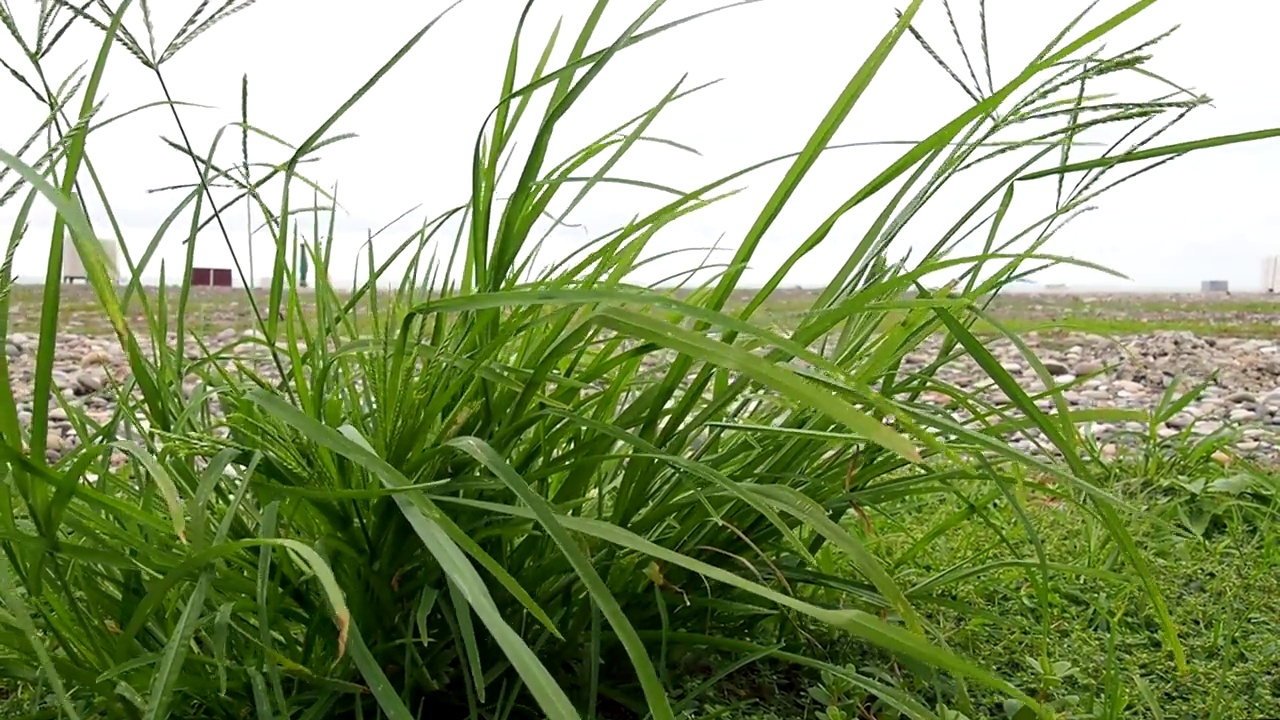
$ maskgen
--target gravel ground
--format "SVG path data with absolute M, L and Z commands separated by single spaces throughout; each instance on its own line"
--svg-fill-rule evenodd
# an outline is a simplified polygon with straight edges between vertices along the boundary
M 99 425 L 110 421 L 116 410 L 116 382 L 128 377 L 130 371 L 124 351 L 113 337 L 64 333 L 60 337 L 56 351 L 52 381 L 64 403 L 74 410 L 82 411 L 87 419 Z M 19 423 L 26 429 L 32 421 L 35 361 L 37 349 L 37 336 L 24 333 L 10 333 L 5 350 L 8 357 L 10 383 L 18 408 Z M 80 443 L 67 411 L 54 398 L 50 402 L 50 420 L 46 443 L 48 460 L 53 463 Z M 208 340 L 214 348 L 224 346 L 240 337 L 241 331 L 227 327 Z M 195 357 L 200 349 L 193 344 L 188 344 L 188 357 Z M 189 378 L 185 388 L 189 392 L 195 387 L 195 378 Z M 257 370 L 267 370 L 271 366 L 257 362 Z M 124 460 L 123 455 L 114 455 L 116 463 Z M 240 348 L 247 349 L 262 347 L 246 344 Z M 150 351 L 144 342 L 143 353 Z
M 1178 392 L 1185 392 L 1201 381 L 1212 381 L 1200 397 L 1166 422 L 1158 432 L 1166 438 L 1188 428 L 1195 435 L 1208 435 L 1223 430 L 1237 430 L 1240 435 L 1235 446 L 1241 455 L 1268 459 L 1280 454 L 1280 341 L 1200 336 L 1188 331 L 1161 331 L 1150 334 L 1112 338 L 1088 334 L 1074 334 L 1043 339 L 1032 333 L 1024 337 L 1059 386 L 1072 385 L 1063 394 L 1072 408 L 1118 408 L 1143 410 L 1154 407 L 1175 378 L 1184 378 Z M 1029 394 L 1045 391 L 1045 384 L 1019 351 L 1007 339 L 988 346 L 992 353 Z M 961 358 L 945 367 L 939 375 L 954 385 L 972 390 L 983 389 L 987 399 L 1004 400 L 1004 396 L 970 358 Z M 1089 428 L 1102 443 L 1114 436 L 1145 431 L 1141 422 L 1123 426 L 1097 422 Z M 917 365 L 931 361 L 933 356 L 920 353 L 908 359 Z M 1014 443 L 1029 450 L 1033 442 L 1019 437 Z M 1052 399 L 1038 400 L 1040 408 L 1053 409 Z M 936 394 L 929 399 L 945 405 L 949 398 Z
M 1201 398 L 1168 421 L 1160 433 L 1170 436 L 1190 426 L 1193 433 L 1206 435 L 1225 428 L 1239 430 L 1236 447 L 1241 455 L 1264 459 L 1280 458 L 1280 341 L 1199 336 L 1188 331 L 1161 331 L 1149 334 L 1111 338 L 1088 334 L 1058 335 L 1042 338 L 1033 333 L 1024 336 L 1060 385 L 1078 383 L 1064 392 L 1072 408 L 1151 408 L 1176 375 L 1195 381 L 1215 379 Z M 127 361 L 116 342 L 99 335 L 64 334 L 57 350 L 54 382 L 67 403 L 83 409 L 89 419 L 101 423 L 111 418 L 115 405 L 111 379 L 127 376 Z M 7 342 L 10 376 L 22 423 L 31 423 L 35 335 L 13 333 Z M 939 377 L 961 388 L 983 391 L 988 398 L 998 400 L 1003 397 L 971 359 L 963 358 L 944 367 Z M 1044 390 L 1044 384 L 1012 344 L 1004 340 L 990 345 L 992 352 L 1029 393 Z M 62 407 L 52 408 L 48 456 L 52 462 L 78 443 L 77 436 Z M 1110 436 L 1141 429 L 1140 425 L 1121 426 L 1097 423 L 1090 430 L 1105 444 Z M 232 341 L 246 331 L 226 327 L 209 339 L 215 348 Z M 907 370 L 933 360 L 929 345 L 907 358 Z M 940 393 L 930 393 L 925 400 L 946 406 L 951 399 Z M 1014 438 L 1015 444 L 1031 450 L 1031 439 Z M 1040 406 L 1051 409 L 1051 400 L 1044 399 Z M 259 364 L 259 370 L 269 372 L 271 366 Z

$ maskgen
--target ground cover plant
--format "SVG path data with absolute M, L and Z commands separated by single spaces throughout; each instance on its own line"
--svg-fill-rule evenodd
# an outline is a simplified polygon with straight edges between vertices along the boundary
M 1200 294 L 1188 292 L 1177 294 L 1063 294 L 1009 293 L 993 302 L 991 311 L 1011 332 L 1086 332 L 1109 336 L 1167 331 L 1193 332 L 1199 335 L 1244 338 L 1277 338 L 1280 331 L 1274 320 L 1280 305 L 1273 294 L 1234 294 L 1230 296 Z M 987 329 L 980 326 L 975 330 L 982 332 Z
M 1205 100 L 1153 80 L 1149 98 L 1095 96 L 1092 84 L 1113 74 L 1142 74 L 1154 42 L 1116 52 L 1100 42 L 1153 4 L 1143 0 L 1112 16 L 1080 15 L 1009 80 L 960 80 L 974 102 L 819 219 L 770 282 L 729 305 L 770 226 L 891 53 L 929 44 L 912 26 L 927 3 L 908 2 L 797 153 L 768 161 L 789 168 L 728 264 L 707 283 L 675 293 L 630 282 L 663 227 L 725 195 L 751 168 L 643 211 L 542 272 L 531 272 L 542 216 L 565 214 L 607 180 L 622 154 L 645 151 L 653 118 L 694 89 L 678 84 L 646 110 L 562 159 L 547 156 L 556 125 L 619 53 L 642 52 L 645 38 L 714 24 L 716 12 L 655 27 L 656 2 L 618 37 L 595 37 L 609 2 L 599 0 L 582 26 L 545 40 L 516 34 L 492 115 L 476 137 L 469 198 L 400 241 L 412 271 L 389 293 L 375 277 L 352 291 L 330 272 L 333 211 L 306 207 L 322 189 L 298 169 L 335 141 L 342 115 L 436 29 L 426 25 L 289 154 L 259 162 L 246 156 L 237 134 L 266 132 L 244 116 L 202 148 L 178 134 L 198 176 L 140 255 L 124 252 L 124 292 L 110 277 L 94 237 L 120 231 L 91 159 L 100 91 L 113 63 L 137 60 L 153 71 L 177 130 L 184 114 L 164 83 L 166 61 L 247 3 L 200 4 L 174 39 L 154 38 L 147 3 L 44 3 L 22 24 L 1 4 L 0 19 L 22 54 L 9 73 L 48 107 L 48 120 L 25 145 L 0 151 L 7 206 L 18 208 L 0 283 L 5 323 L 15 296 L 12 257 L 37 202 L 57 208 L 36 339 L 35 397 L 49 395 L 65 296 L 58 280 L 66 241 L 86 260 L 95 303 L 127 357 L 129 374 L 111 378 L 112 416 L 100 422 L 73 405 L 35 403 L 28 423 L 1 391 L 0 669 L 7 681 L 5 712 L 34 717 L 355 717 L 590 718 L 716 716 L 742 710 L 719 702 L 741 672 L 761 668 L 787 683 L 770 708 L 842 717 L 1124 716 L 1122 694 L 1143 692 L 1126 671 L 1073 700 L 1079 667 L 1058 651 L 1092 652 L 1095 626 L 1062 628 L 1099 586 L 1127 606 L 1089 605 L 1116 621 L 1113 648 L 1138 636 L 1146 663 L 1178 676 L 1208 667 L 1181 639 L 1160 556 L 1135 531 L 1133 497 L 1074 422 L 1124 413 L 1040 409 L 973 332 L 1004 332 L 986 304 L 1002 287 L 1062 258 L 1042 252 L 1052 234 L 1109 188 L 1187 151 L 1278 134 L 1265 132 L 1162 146 L 1158 136 Z M 193 238 L 247 204 L 275 237 L 271 288 L 243 296 L 253 334 L 193 353 L 191 263 L 144 287 L 157 247 Z M 790 267 L 828 238 L 841 216 L 867 204 L 879 208 L 828 285 L 785 325 L 764 315 Z M 899 260 L 891 244 L 941 189 L 993 164 L 1005 172 L 924 254 Z M 68 22 L 99 28 L 102 47 L 81 76 L 60 84 L 42 69 Z M 1008 396 L 998 404 L 938 382 L 934 370 L 957 353 L 971 354 Z M 1056 199 L 1026 228 L 1005 223 L 1019 182 L 1059 183 Z M 54 410 L 65 414 L 84 442 L 50 463 L 47 430 Z M 1248 513 L 1225 511 L 1225 522 L 1270 527 L 1262 481 Z M 935 361 L 907 373 L 902 361 L 938 333 L 946 337 Z M 1058 453 L 1026 454 L 1001 439 L 1013 427 Z M 961 420 L 921 399 L 939 389 L 968 405 Z M 302 253 L 315 270 L 315 290 L 302 293 L 291 270 Z M 1022 585 L 1004 594 L 968 582 L 1007 575 Z M 1118 140 L 1100 149 L 1076 141 L 1104 125 Z M 83 202 L 106 209 L 112 228 L 90 227 Z M 936 270 L 958 277 L 939 291 L 921 283 Z M 1018 607 L 1012 626 L 986 622 L 1006 607 Z M 516 73 L 523 55 L 539 58 L 528 77 Z M 977 253 L 958 246 L 969 236 L 986 239 Z

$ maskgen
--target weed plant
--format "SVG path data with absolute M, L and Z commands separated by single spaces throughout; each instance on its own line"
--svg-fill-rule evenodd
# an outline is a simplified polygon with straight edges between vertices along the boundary
M 1188 151 L 1277 134 L 1262 132 L 1162 146 L 1157 137 L 1205 99 L 1158 80 L 1146 66 L 1156 41 L 1117 51 L 1101 42 L 1154 3 L 1142 0 L 1107 18 L 1080 14 L 1018 72 L 995 84 L 983 36 L 959 70 L 945 64 L 913 26 L 925 2 L 908 2 L 799 149 L 698 188 L 597 237 L 543 272 L 531 272 L 543 215 L 563 217 L 606 182 L 619 158 L 655 144 L 647 129 L 665 108 L 696 90 L 679 83 L 644 112 L 561 158 L 549 157 L 552 136 L 588 86 L 609 81 L 609 63 L 658 34 L 714 24 L 713 12 L 652 26 L 657 0 L 616 38 L 596 37 L 608 0 L 598 0 L 582 26 L 539 41 L 518 26 L 493 110 L 476 139 L 468 199 L 399 240 L 396 252 L 352 292 L 332 273 L 333 210 L 300 209 L 299 192 L 332 208 L 336 199 L 299 170 L 335 141 L 341 117 L 448 17 L 427 24 L 287 156 L 253 161 L 241 137 L 268 134 L 245 114 L 199 149 L 164 78 L 169 59 L 251 1 L 201 2 L 172 41 L 155 37 L 148 2 L 44 0 L 27 23 L 0 3 L 0 17 L 21 57 L 8 74 L 47 107 L 47 120 L 20 146 L 0 152 L 6 207 L 16 210 L 1 286 L 11 285 L 13 255 L 37 203 L 55 207 L 35 369 L 36 398 L 51 393 L 66 240 L 72 241 L 132 370 L 114 386 L 116 414 L 102 424 L 65 405 L 82 443 L 52 465 L 44 453 L 50 407 L 36 402 L 30 429 L 21 426 L 10 393 L 0 392 L 5 478 L 0 487 L 0 669 L 31 718 L 295 717 L 673 718 L 694 713 L 696 698 L 733 668 L 767 660 L 816 669 L 862 706 L 915 718 L 982 717 L 1001 710 L 1050 716 L 1056 707 L 1036 690 L 952 649 L 931 616 L 954 578 L 986 570 L 977 562 L 906 583 L 910 562 L 953 526 L 984 522 L 981 510 L 930 519 L 917 544 L 894 556 L 869 546 L 870 517 L 910 522 L 913 503 L 950 497 L 978 510 L 999 499 L 1021 509 L 1031 485 L 1095 519 L 1147 601 L 1143 614 L 1175 668 L 1187 662 L 1157 581 L 1123 519 L 1131 509 L 1101 487 L 1074 425 L 1099 413 L 1040 408 L 971 332 L 993 294 L 1043 266 L 1074 261 L 1042 252 L 1045 242 L 1108 189 Z M 928 50 L 972 98 L 972 105 L 911 147 L 824 217 L 745 304 L 725 311 L 768 230 L 885 63 L 905 41 Z M 119 232 L 110 189 L 98 183 L 91 152 L 109 66 L 132 59 L 149 68 L 196 176 L 151 239 L 126 238 L 123 289 L 111 280 L 95 237 Z M 251 295 L 257 332 L 229 348 L 185 354 L 194 237 L 205 226 L 229 234 L 242 205 L 274 238 L 269 292 Z M 633 282 L 651 241 L 672 222 L 724 197 L 752 170 L 779 163 L 788 168 L 729 261 L 711 280 L 678 293 Z M 853 239 L 831 282 L 783 333 L 757 319 L 791 268 L 831 236 L 842 215 L 869 204 L 880 211 Z M 966 183 L 973 167 L 1007 168 L 914 260 L 893 256 L 893 242 L 943 188 Z M 1040 630 L 1031 657 L 1052 674 L 1052 580 L 1065 566 L 1044 552 L 1032 514 L 1019 511 L 1021 569 L 1031 581 Z M 46 75 L 46 59 L 75 22 L 101 30 L 100 51 L 65 83 Z M 960 353 L 972 354 L 1009 399 L 997 405 L 939 380 L 936 369 Z M 834 632 L 882 656 L 912 680 L 903 683 L 833 661 L 814 640 Z M 1056 198 L 1025 228 L 1006 223 L 1019 183 L 1057 183 Z M 160 247 L 187 241 L 186 265 L 149 288 L 141 282 Z M 1116 74 L 1145 79 L 1153 96 L 1114 98 L 1092 88 Z M 1001 439 L 1012 430 L 1057 449 L 1061 462 L 1026 455 Z M 706 654 L 732 658 L 690 689 L 679 669 Z M 902 361 L 935 334 L 945 338 L 933 362 L 908 373 Z M 961 419 L 922 400 L 929 391 L 947 392 L 968 411 Z M 301 291 L 291 271 L 299 252 L 310 259 L 315 293 Z M 411 267 L 393 292 L 379 287 L 395 258 Z M 1098 152 L 1078 139 L 1100 127 L 1118 139 Z M 111 228 L 91 227 L 86 202 L 105 209 Z M 939 292 L 921 282 L 936 271 L 957 277 Z M 539 59 L 527 78 L 516 71 L 529 52 Z

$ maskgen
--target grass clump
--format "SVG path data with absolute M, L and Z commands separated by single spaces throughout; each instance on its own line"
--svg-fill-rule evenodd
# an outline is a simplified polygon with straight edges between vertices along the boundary
M 1114 104 L 1088 90 L 1100 77 L 1140 71 L 1148 45 L 1111 55 L 1096 46 L 1150 3 L 1096 21 L 1081 15 L 1005 86 L 959 80 L 974 103 L 849 196 L 802 241 L 769 282 L 726 310 L 774 219 L 902 40 L 929 46 L 912 27 L 924 3 L 909 2 L 797 153 L 762 163 L 789 167 L 728 264 L 704 284 L 671 292 L 630 282 L 652 239 L 673 221 L 717 200 L 744 171 L 673 198 L 534 274 L 540 217 L 567 213 L 610 176 L 618 157 L 645 146 L 653 118 L 689 91 L 679 84 L 650 108 L 555 164 L 547 155 L 556 125 L 617 54 L 697 17 L 650 28 L 657 1 L 615 38 L 594 37 L 608 2 L 599 1 L 558 68 L 551 63 L 559 36 L 547 40 L 528 79 L 516 73 L 531 38 L 516 35 L 498 102 L 476 141 L 469 199 L 399 240 L 394 254 L 411 268 L 392 293 L 379 285 L 391 259 L 351 291 L 332 280 L 332 194 L 323 195 L 306 228 L 292 192 L 320 187 L 297 170 L 320 149 L 347 136 L 331 134 L 343 115 L 435 26 L 428 24 L 286 158 L 227 163 L 184 142 L 198 176 L 142 255 L 123 254 L 129 280 L 122 295 L 107 275 L 83 201 L 111 210 L 109 191 L 95 183 L 89 136 L 108 57 L 120 46 L 151 70 L 180 130 L 183 116 L 163 80 L 167 59 L 244 3 L 197 10 L 169 44 L 153 38 L 147 5 L 42 3 L 33 38 L 4 22 L 21 48 L 51 48 L 60 18 L 98 26 L 103 43 L 85 83 L 64 94 L 36 92 L 49 108 L 49 152 L 0 153 L 21 199 L 9 259 L 37 200 L 56 207 L 34 375 L 37 397 L 50 390 L 63 292 L 57 282 L 65 230 L 88 265 L 94 293 L 132 371 L 112 387 L 115 415 L 101 423 L 66 405 L 82 444 L 52 465 L 44 454 L 50 409 L 37 403 L 29 432 L 18 425 L 14 403 L 0 400 L 5 475 L 0 516 L 0 658 L 23 713 L 69 717 L 321 717 L 668 718 L 716 715 L 708 703 L 740 668 L 802 669 L 781 696 L 818 677 L 809 695 L 827 717 L 978 718 L 997 712 L 1051 716 L 1067 709 L 1057 691 L 1070 675 L 1055 654 L 1064 574 L 1124 582 L 1156 658 L 1182 672 L 1189 663 L 1150 556 L 1123 519 L 1130 508 L 1108 491 L 1106 469 L 1088 460 L 1066 404 L 1043 412 L 973 334 L 991 296 L 1041 265 L 1069 262 L 1041 251 L 1054 232 L 1105 189 L 1173 155 L 1266 133 L 1155 147 L 1155 137 L 1204 98 L 1178 93 Z M 271 288 L 244 296 L 255 332 L 232 346 L 188 354 L 194 238 L 204 225 L 220 228 L 238 202 L 259 216 L 274 238 Z M 938 590 L 988 570 L 981 555 L 966 553 L 937 574 L 950 534 L 991 530 L 1028 588 L 1020 657 L 1032 657 L 1039 675 L 954 641 L 947 625 L 991 614 L 983 597 L 969 604 Z M 873 202 L 882 209 L 824 288 L 783 332 L 760 319 L 790 268 L 824 240 L 847 211 Z M 1003 165 L 1005 174 L 917 260 L 895 259 L 890 246 L 935 194 L 973 167 Z M 1056 558 L 1029 499 L 1033 489 L 1082 514 L 1115 551 L 1106 568 Z M 973 355 L 1010 400 L 996 405 L 936 380 L 936 369 L 959 352 Z M 1057 198 L 1028 228 L 1006 223 L 1016 182 L 1060 177 Z M 160 243 L 186 240 L 189 254 L 177 282 L 147 289 L 140 281 Z M 1046 437 L 1063 461 L 1026 456 L 1002 439 L 1011 430 Z M 1128 133 L 1100 156 L 1088 157 L 1077 136 L 1105 124 Z M 961 401 L 972 419 L 961 421 L 920 399 L 938 389 Z M 903 362 L 936 333 L 946 337 L 934 360 L 908 372 Z M 289 268 L 302 253 L 316 272 L 314 295 L 300 291 Z M 882 522 L 922 532 L 903 549 L 874 533 Z M 42 77 L 41 51 L 30 51 L 19 81 Z M 957 244 L 976 232 L 987 238 L 980 252 L 961 256 Z M 1015 520 L 995 527 L 984 509 L 996 502 Z M 939 292 L 921 281 L 939 271 L 956 277 Z M 529 124 L 532 142 L 518 155 L 512 139 Z M 244 118 L 233 130 L 261 133 Z

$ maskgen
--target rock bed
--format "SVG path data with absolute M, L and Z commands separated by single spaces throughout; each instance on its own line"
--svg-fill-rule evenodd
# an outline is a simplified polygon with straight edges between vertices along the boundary
M 1190 427 L 1192 433 L 1206 435 L 1225 428 L 1239 429 L 1235 445 L 1240 454 L 1263 458 L 1280 457 L 1280 343 L 1264 340 L 1202 337 L 1186 332 L 1162 332 L 1115 339 L 1089 335 L 1043 338 L 1030 334 L 1023 340 L 1033 348 L 1058 385 L 1077 384 L 1063 393 L 1072 408 L 1117 408 L 1144 409 L 1154 406 L 1176 376 L 1186 377 L 1184 388 L 1218 374 L 1202 396 L 1158 430 L 1166 437 Z M 114 410 L 109 378 L 127 376 L 128 366 L 123 352 L 111 338 L 64 334 L 56 351 L 54 382 L 66 401 L 80 407 L 95 422 L 107 422 Z M 22 424 L 31 423 L 36 338 L 13 333 L 7 343 L 10 377 Z M 1004 396 L 970 358 L 960 358 L 941 369 L 938 378 L 997 403 Z M 1044 391 L 1044 383 L 1013 344 L 1004 339 L 988 348 L 1028 393 Z M 64 410 L 54 407 L 50 412 L 49 460 L 55 460 L 79 442 Z M 1145 429 L 1141 423 L 1120 424 L 1094 423 L 1087 429 L 1102 442 Z M 904 372 L 932 363 L 938 340 L 933 339 L 905 359 Z M 224 330 L 208 341 L 214 348 L 228 344 L 241 336 L 237 330 Z M 926 400 L 946 405 L 950 399 L 940 393 L 929 393 Z M 1024 449 L 1033 449 L 1033 441 L 1019 436 L 1012 441 Z M 1052 400 L 1038 401 L 1045 410 L 1052 408 Z M 258 368 L 270 375 L 269 363 Z
M 1201 337 L 1189 332 L 1159 332 L 1154 334 L 1113 339 L 1094 335 L 1073 335 L 1044 341 L 1033 333 L 1024 338 L 1058 386 L 1071 386 L 1062 393 L 1071 408 L 1115 408 L 1145 410 L 1156 406 L 1175 378 L 1182 378 L 1175 395 L 1191 391 L 1197 383 L 1213 379 L 1204 392 L 1181 412 L 1174 414 L 1156 432 L 1166 438 L 1190 428 L 1192 435 L 1206 436 L 1226 429 L 1238 431 L 1235 447 L 1240 454 L 1266 458 L 1280 454 L 1280 344 L 1268 340 Z M 990 402 L 1006 401 L 1004 393 L 994 386 L 973 360 L 966 357 L 947 364 L 938 377 L 959 387 L 979 392 Z M 1001 364 L 1032 395 L 1047 389 L 1037 372 L 1012 343 L 1004 339 L 987 347 Z M 1086 428 L 1100 442 L 1147 431 L 1144 423 L 1131 422 L 1123 424 L 1091 423 Z M 907 367 L 920 367 L 936 357 L 922 352 L 908 357 Z M 1032 441 L 1022 436 L 1012 441 L 1024 449 L 1032 449 Z M 1036 402 L 1043 409 L 1053 409 L 1053 400 L 1045 398 Z M 949 398 L 936 394 L 933 399 L 944 404 Z

